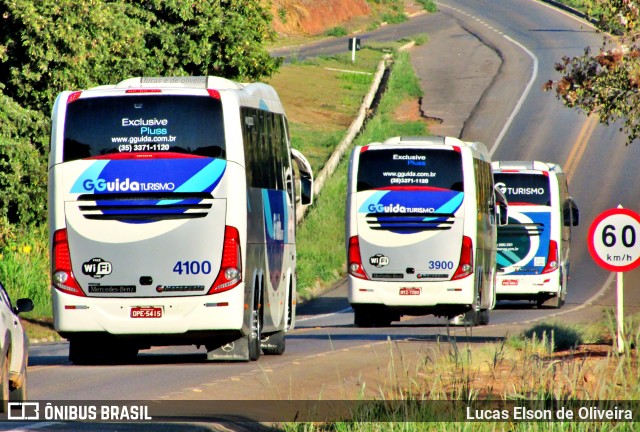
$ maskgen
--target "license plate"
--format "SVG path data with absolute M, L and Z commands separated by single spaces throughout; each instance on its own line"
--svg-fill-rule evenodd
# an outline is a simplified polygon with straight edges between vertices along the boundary
M 502 286 L 517 286 L 518 284 L 518 280 L 514 280 L 506 279 L 502 281 Z
M 420 295 L 421 291 L 421 289 L 419 288 L 400 288 L 399 295 Z
M 130 318 L 161 318 L 163 311 L 162 307 L 131 307 Z

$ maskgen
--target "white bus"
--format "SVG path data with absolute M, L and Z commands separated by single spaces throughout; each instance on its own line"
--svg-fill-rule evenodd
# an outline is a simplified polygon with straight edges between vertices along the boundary
M 348 182 L 346 228 L 348 279 L 348 297 L 355 314 L 355 325 L 361 327 L 386 326 L 406 315 L 432 314 L 449 318 L 466 314 L 465 321 L 475 325 L 488 323 L 489 312 L 495 305 L 496 243 L 496 225 L 507 220 L 506 202 L 494 188 L 489 156 L 483 144 L 465 142 L 449 137 L 395 137 L 379 143 L 355 147 L 351 155 Z
M 285 332 L 294 327 L 296 296 L 295 204 L 297 184 L 301 185 L 301 204 L 311 203 L 312 176 L 309 164 L 298 151 L 294 156 L 299 175 L 294 170 L 284 110 L 274 89 L 266 84 L 242 84 L 218 77 L 131 78 L 114 85 L 60 93 L 53 108 L 49 174 L 49 219 L 54 328 L 70 342 L 69 358 L 75 364 L 130 359 L 143 349 L 159 345 L 194 345 L 206 347 L 208 360 L 256 360 L 260 354 L 281 354 L 285 347 Z
M 579 224 L 579 213 L 577 205 L 569 194 L 566 176 L 558 164 L 534 161 L 493 162 L 494 178 L 496 185 L 508 198 L 510 206 L 508 225 L 499 227 L 498 232 L 498 257 L 497 300 L 525 300 L 536 301 L 538 306 L 561 307 L 565 300 L 570 270 L 570 251 L 571 227 Z

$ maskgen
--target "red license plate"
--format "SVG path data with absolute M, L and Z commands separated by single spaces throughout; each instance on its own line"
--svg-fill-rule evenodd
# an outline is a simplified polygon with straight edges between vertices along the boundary
M 161 318 L 163 310 L 161 307 L 131 307 L 130 318 Z
M 518 280 L 514 280 L 506 279 L 502 281 L 502 285 L 505 286 L 517 286 L 518 284 Z
M 421 289 L 419 288 L 400 288 L 399 295 L 420 295 L 421 291 Z

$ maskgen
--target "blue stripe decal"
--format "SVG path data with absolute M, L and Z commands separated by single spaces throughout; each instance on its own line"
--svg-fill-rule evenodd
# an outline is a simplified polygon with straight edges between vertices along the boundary
M 88 180 L 92 181 L 98 178 L 106 166 L 110 162 L 107 160 L 100 160 L 92 163 L 90 167 L 86 170 L 83 173 L 76 181 L 69 192 L 74 193 L 86 193 L 87 189 L 84 184 Z

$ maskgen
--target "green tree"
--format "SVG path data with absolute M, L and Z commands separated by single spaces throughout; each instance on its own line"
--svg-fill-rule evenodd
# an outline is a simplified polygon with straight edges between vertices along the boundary
M 0 92 L 0 188 L 2 199 L 0 199 L 0 224 L 6 221 L 24 226 L 46 222 L 46 200 L 47 166 L 46 153 L 48 148 L 49 122 L 48 117 L 36 111 L 25 109 Z
M 597 54 L 586 48 L 582 56 L 566 57 L 556 65 L 556 70 L 562 74 L 562 78 L 545 84 L 545 90 L 555 90 L 557 96 L 567 107 L 576 108 L 588 114 L 598 115 L 600 122 L 608 125 L 619 120 L 623 123 L 622 129 L 627 135 L 627 145 L 640 136 L 640 48 L 635 44 L 639 35 L 640 11 L 636 1 L 629 0 L 584 0 L 587 10 L 587 16 L 604 35 L 602 46 Z
M 125 78 L 143 75 L 216 75 L 234 79 L 255 80 L 271 76 L 278 68 L 280 60 L 271 58 L 263 43 L 276 37 L 270 25 L 272 19 L 268 1 L 216 0 L 0 0 L 0 83 L 5 84 L 5 94 L 31 109 L 48 111 L 56 95 L 62 90 L 87 88 L 96 85 L 116 83 Z

